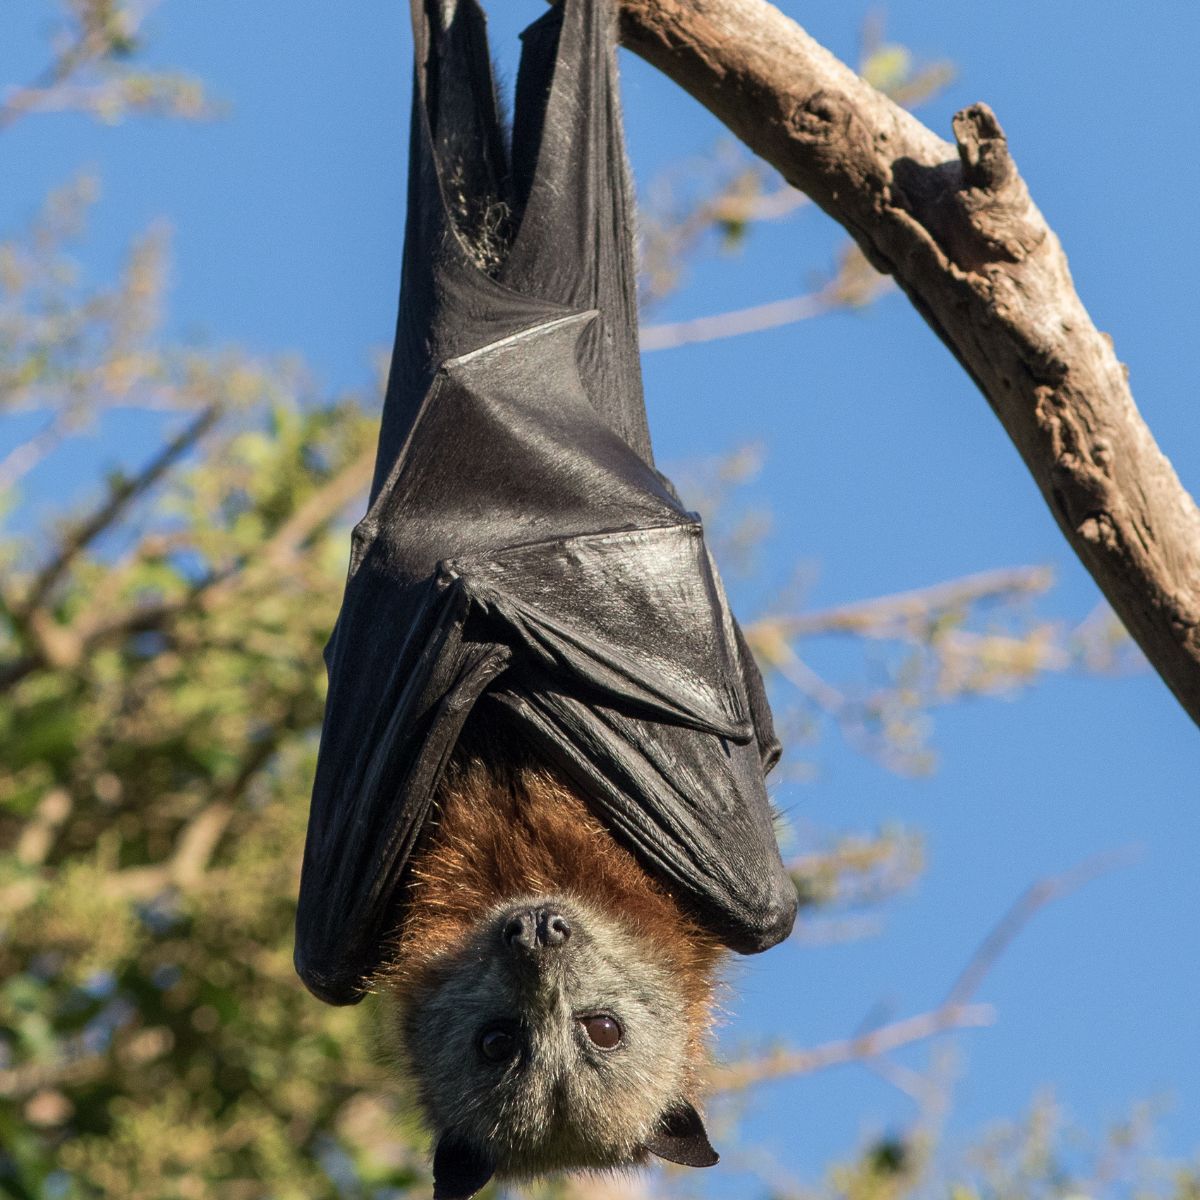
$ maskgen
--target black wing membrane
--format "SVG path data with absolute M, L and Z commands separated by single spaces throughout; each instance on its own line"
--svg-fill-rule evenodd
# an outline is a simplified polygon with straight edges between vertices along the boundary
M 699 523 L 652 464 L 638 364 L 631 217 L 615 77 L 613 17 L 606 0 L 563 0 L 525 32 L 510 155 L 497 114 L 483 15 L 473 0 L 412 0 L 416 58 L 406 238 L 398 329 L 369 511 L 355 530 L 343 607 L 326 652 L 329 687 L 299 898 L 295 964 L 311 991 L 333 1004 L 358 1001 L 403 910 L 405 868 L 428 818 L 439 779 L 469 717 L 513 721 L 544 758 L 575 781 L 609 829 L 725 943 L 744 954 L 766 949 L 788 935 L 797 903 L 776 846 L 763 778 L 779 755 L 760 677 L 731 615 Z

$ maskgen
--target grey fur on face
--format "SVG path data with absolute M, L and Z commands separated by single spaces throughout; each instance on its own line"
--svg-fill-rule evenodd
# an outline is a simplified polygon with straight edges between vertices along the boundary
M 683 998 L 670 972 L 655 962 L 651 943 L 631 935 L 621 924 L 575 897 L 557 895 L 524 897 L 486 914 L 465 946 L 437 968 L 432 981 L 400 1014 L 400 1033 L 434 1133 L 469 1148 L 499 1174 L 525 1176 L 572 1168 L 602 1168 L 643 1160 L 665 1115 L 680 1105 L 687 1081 L 688 1033 Z

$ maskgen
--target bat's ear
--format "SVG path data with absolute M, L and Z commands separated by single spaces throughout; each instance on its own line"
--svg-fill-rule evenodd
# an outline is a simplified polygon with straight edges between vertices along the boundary
M 658 1157 L 677 1164 L 694 1167 L 708 1167 L 718 1163 L 719 1156 L 710 1143 L 702 1119 L 696 1109 L 687 1101 L 679 1101 L 661 1117 L 653 1134 L 645 1141 L 645 1148 Z
M 434 1200 L 468 1200 L 486 1185 L 493 1174 L 494 1166 L 489 1157 L 452 1132 L 443 1135 L 438 1141 L 433 1160 Z

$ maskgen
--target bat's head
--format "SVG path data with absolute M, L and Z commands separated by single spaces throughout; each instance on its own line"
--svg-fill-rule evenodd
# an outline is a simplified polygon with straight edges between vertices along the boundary
M 436 1200 L 462 1200 L 481 1188 L 492 1175 L 526 1177 L 567 1169 L 605 1168 L 641 1162 L 652 1154 L 688 1165 L 705 1166 L 717 1161 L 693 1104 L 707 1050 L 715 977 L 724 952 L 613 837 L 570 783 L 533 763 L 511 765 L 497 751 L 454 767 L 442 788 L 430 843 L 414 861 L 406 914 L 393 955 L 376 983 L 395 1002 L 385 1027 L 434 1131 Z
M 525 1176 L 572 1168 L 604 1168 L 643 1161 L 651 1154 L 693 1166 L 710 1166 L 717 1158 L 690 1100 L 700 1031 L 692 1027 L 697 1014 L 678 977 L 652 943 L 598 907 L 576 896 L 551 894 L 523 897 L 490 910 L 454 952 L 443 955 L 409 996 L 399 1020 L 403 1048 L 435 1135 L 435 1196 L 440 1200 L 462 1200 L 481 1188 L 492 1175 Z

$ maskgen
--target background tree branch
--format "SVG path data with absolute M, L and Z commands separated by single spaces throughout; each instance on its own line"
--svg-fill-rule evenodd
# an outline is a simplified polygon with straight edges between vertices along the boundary
M 765 0 L 622 0 L 624 43 L 696 97 L 750 147 L 848 230 L 871 263 L 897 283 L 983 392 L 1021 454 L 1064 534 L 1146 656 L 1193 719 L 1200 723 L 1200 514 L 1139 414 L 1109 337 L 1097 330 L 1075 292 L 1063 249 L 1033 202 L 1010 156 L 1002 129 L 987 105 L 976 104 L 955 116 L 953 147 L 859 77 Z
M 737 1090 L 782 1077 L 806 1074 L 849 1063 L 880 1064 L 894 1050 L 952 1031 L 991 1025 L 995 1014 L 990 1006 L 973 1002 L 975 994 L 994 965 L 1033 918 L 1049 904 L 1130 860 L 1128 851 L 1094 857 L 1061 874 L 1040 879 L 1027 888 L 980 943 L 938 1007 L 910 1017 L 862 1029 L 852 1037 L 805 1048 L 780 1047 L 760 1056 L 715 1066 L 708 1071 L 709 1082 L 719 1091 Z

